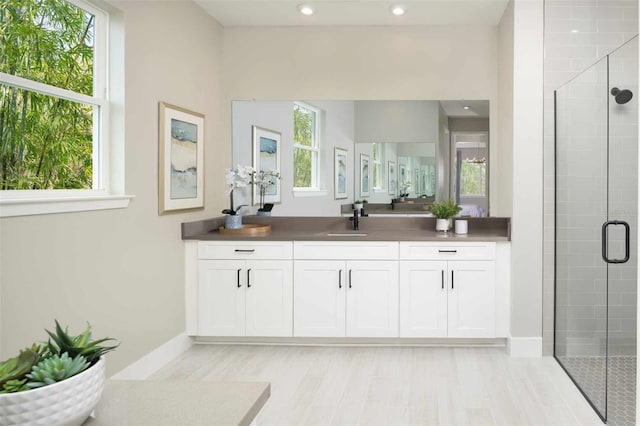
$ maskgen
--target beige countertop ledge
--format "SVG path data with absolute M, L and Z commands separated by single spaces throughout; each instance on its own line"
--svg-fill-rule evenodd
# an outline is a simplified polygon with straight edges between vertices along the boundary
M 270 224 L 272 229 L 269 234 L 262 236 L 223 235 L 218 230 L 224 223 L 224 217 L 220 217 L 182 224 L 182 240 L 227 241 L 241 240 L 254 241 L 426 241 L 449 242 L 472 242 L 476 241 L 493 242 L 510 241 L 510 218 L 491 217 L 487 218 L 458 218 L 468 220 L 468 235 L 456 235 L 453 230 L 443 233 L 435 231 L 435 218 L 405 217 L 368 217 L 360 218 L 358 232 L 352 229 L 352 223 L 345 217 L 272 217 L 243 216 L 243 224 Z M 364 236 L 331 236 L 330 233 L 351 234 L 367 234 Z
M 91 417 L 82 424 L 91 426 L 106 425 L 113 426 L 134 425 L 142 426 L 183 425 L 250 425 L 270 397 L 270 384 L 266 382 L 151 381 L 131 381 L 109 380 L 95 411 L 95 417 Z

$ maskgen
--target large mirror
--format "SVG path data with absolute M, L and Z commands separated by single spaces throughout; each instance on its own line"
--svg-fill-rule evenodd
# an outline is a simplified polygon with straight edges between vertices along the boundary
M 442 100 L 404 101 L 374 100 L 289 100 L 285 101 L 232 101 L 232 122 L 233 164 L 253 165 L 255 161 L 255 128 L 266 129 L 280 135 L 281 187 L 280 204 L 275 206 L 273 215 L 339 215 L 341 205 L 364 199 L 373 204 L 387 204 L 401 199 L 413 203 L 427 203 L 453 197 L 461 204 L 470 203 L 472 210 L 484 216 L 488 211 L 488 159 L 489 101 Z M 240 204 L 249 204 L 257 210 L 249 191 L 234 195 Z

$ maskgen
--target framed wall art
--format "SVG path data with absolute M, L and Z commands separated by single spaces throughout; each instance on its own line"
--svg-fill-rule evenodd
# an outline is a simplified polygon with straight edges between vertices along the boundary
M 347 161 L 348 151 L 344 149 L 335 147 L 334 150 L 334 189 L 335 199 L 343 199 L 347 198 Z
M 276 131 L 267 129 L 254 125 L 252 128 L 253 150 L 253 166 L 256 171 L 275 171 L 280 173 L 281 167 L 280 159 L 281 147 L 281 133 Z M 266 203 L 276 204 L 281 202 L 281 190 L 280 179 L 275 179 L 273 183 L 265 189 L 263 202 Z M 258 185 L 253 185 L 253 204 L 256 205 L 261 203 L 260 190 Z
M 186 209 L 204 209 L 204 115 L 163 102 L 159 102 L 159 182 L 158 186 L 159 204 L 159 214 Z
M 360 197 L 368 197 L 370 194 L 370 178 L 369 167 L 370 159 L 369 155 L 364 154 L 360 154 Z
M 388 161 L 388 171 L 387 175 L 388 181 L 388 194 L 391 195 L 395 195 L 396 193 L 397 182 L 396 171 L 396 166 L 394 161 Z

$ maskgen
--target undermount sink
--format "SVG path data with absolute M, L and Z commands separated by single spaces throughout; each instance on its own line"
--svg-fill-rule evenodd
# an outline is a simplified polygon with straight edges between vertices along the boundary
M 335 233 L 330 232 L 328 233 L 323 234 L 328 237 L 365 237 L 369 234 L 365 233 L 350 233 L 346 232 L 342 233 L 337 232 Z

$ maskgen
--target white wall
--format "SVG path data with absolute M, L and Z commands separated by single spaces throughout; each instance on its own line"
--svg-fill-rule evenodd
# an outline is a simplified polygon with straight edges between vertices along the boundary
M 231 140 L 231 100 L 316 99 L 400 100 L 453 99 L 488 99 L 491 104 L 491 146 L 497 145 L 497 27 L 444 26 L 440 27 L 343 27 L 225 28 L 224 71 L 224 112 L 222 123 L 229 123 L 225 140 Z M 497 190 L 491 189 L 491 196 L 497 199 L 499 195 Z M 492 188 L 498 183 L 491 181 Z
M 438 101 L 355 101 L 355 142 L 379 142 L 402 143 L 417 142 L 429 142 L 434 143 L 438 141 L 438 122 L 440 105 Z
M 340 216 L 340 205 L 353 202 L 354 150 L 354 103 L 350 101 L 314 101 L 304 101 L 322 110 L 324 115 L 321 142 L 321 169 L 325 171 L 321 176 L 320 188 L 324 194 L 310 197 L 303 197 L 293 191 L 293 101 L 235 101 L 232 106 L 232 123 L 233 167 L 252 164 L 252 126 L 254 125 L 276 131 L 281 133 L 281 180 L 282 202 L 274 207 L 272 216 Z M 347 199 L 336 200 L 334 196 L 334 147 L 348 149 L 347 178 Z M 251 195 L 250 188 L 234 190 L 234 205 L 251 204 Z M 252 206 L 251 211 L 255 212 L 258 206 Z M 247 210 L 242 210 L 241 214 L 247 214 Z
M 542 189 L 543 167 L 542 149 L 543 133 L 542 122 L 543 104 L 542 100 L 543 78 L 543 0 L 522 0 L 514 2 L 514 15 L 513 122 L 513 215 L 511 224 L 512 248 L 511 319 L 512 353 L 518 353 L 518 343 L 530 350 L 529 355 L 542 354 L 542 232 L 543 198 Z
M 499 24 L 498 31 L 499 52 L 498 59 L 498 113 L 497 117 L 498 123 L 498 151 L 494 157 L 500 164 L 497 175 L 492 175 L 489 179 L 497 181 L 497 190 L 502 194 L 497 205 L 492 206 L 492 211 L 495 211 L 497 216 L 511 217 L 513 208 L 513 109 L 514 35 L 514 0 L 510 0 Z
M 126 192 L 135 196 L 128 209 L 0 219 L 0 247 L 2 255 L 0 259 L 0 326 L 2 341 L 1 360 L 14 355 L 19 349 L 45 338 L 44 328 L 53 328 L 55 319 L 70 326 L 73 331 L 81 331 L 89 320 L 94 327 L 94 335 L 118 338 L 122 342 L 119 349 L 108 356 L 108 375 L 118 371 L 185 330 L 184 301 L 184 256 L 179 223 L 215 216 L 223 208 L 224 202 L 222 169 L 228 165 L 230 146 L 221 136 L 219 76 L 222 52 L 222 28 L 192 2 L 152 2 L 125 1 L 112 3 L 123 12 L 126 28 L 125 52 L 126 74 L 125 149 Z M 164 101 L 205 114 L 205 209 L 197 212 L 157 216 L 158 101 Z

